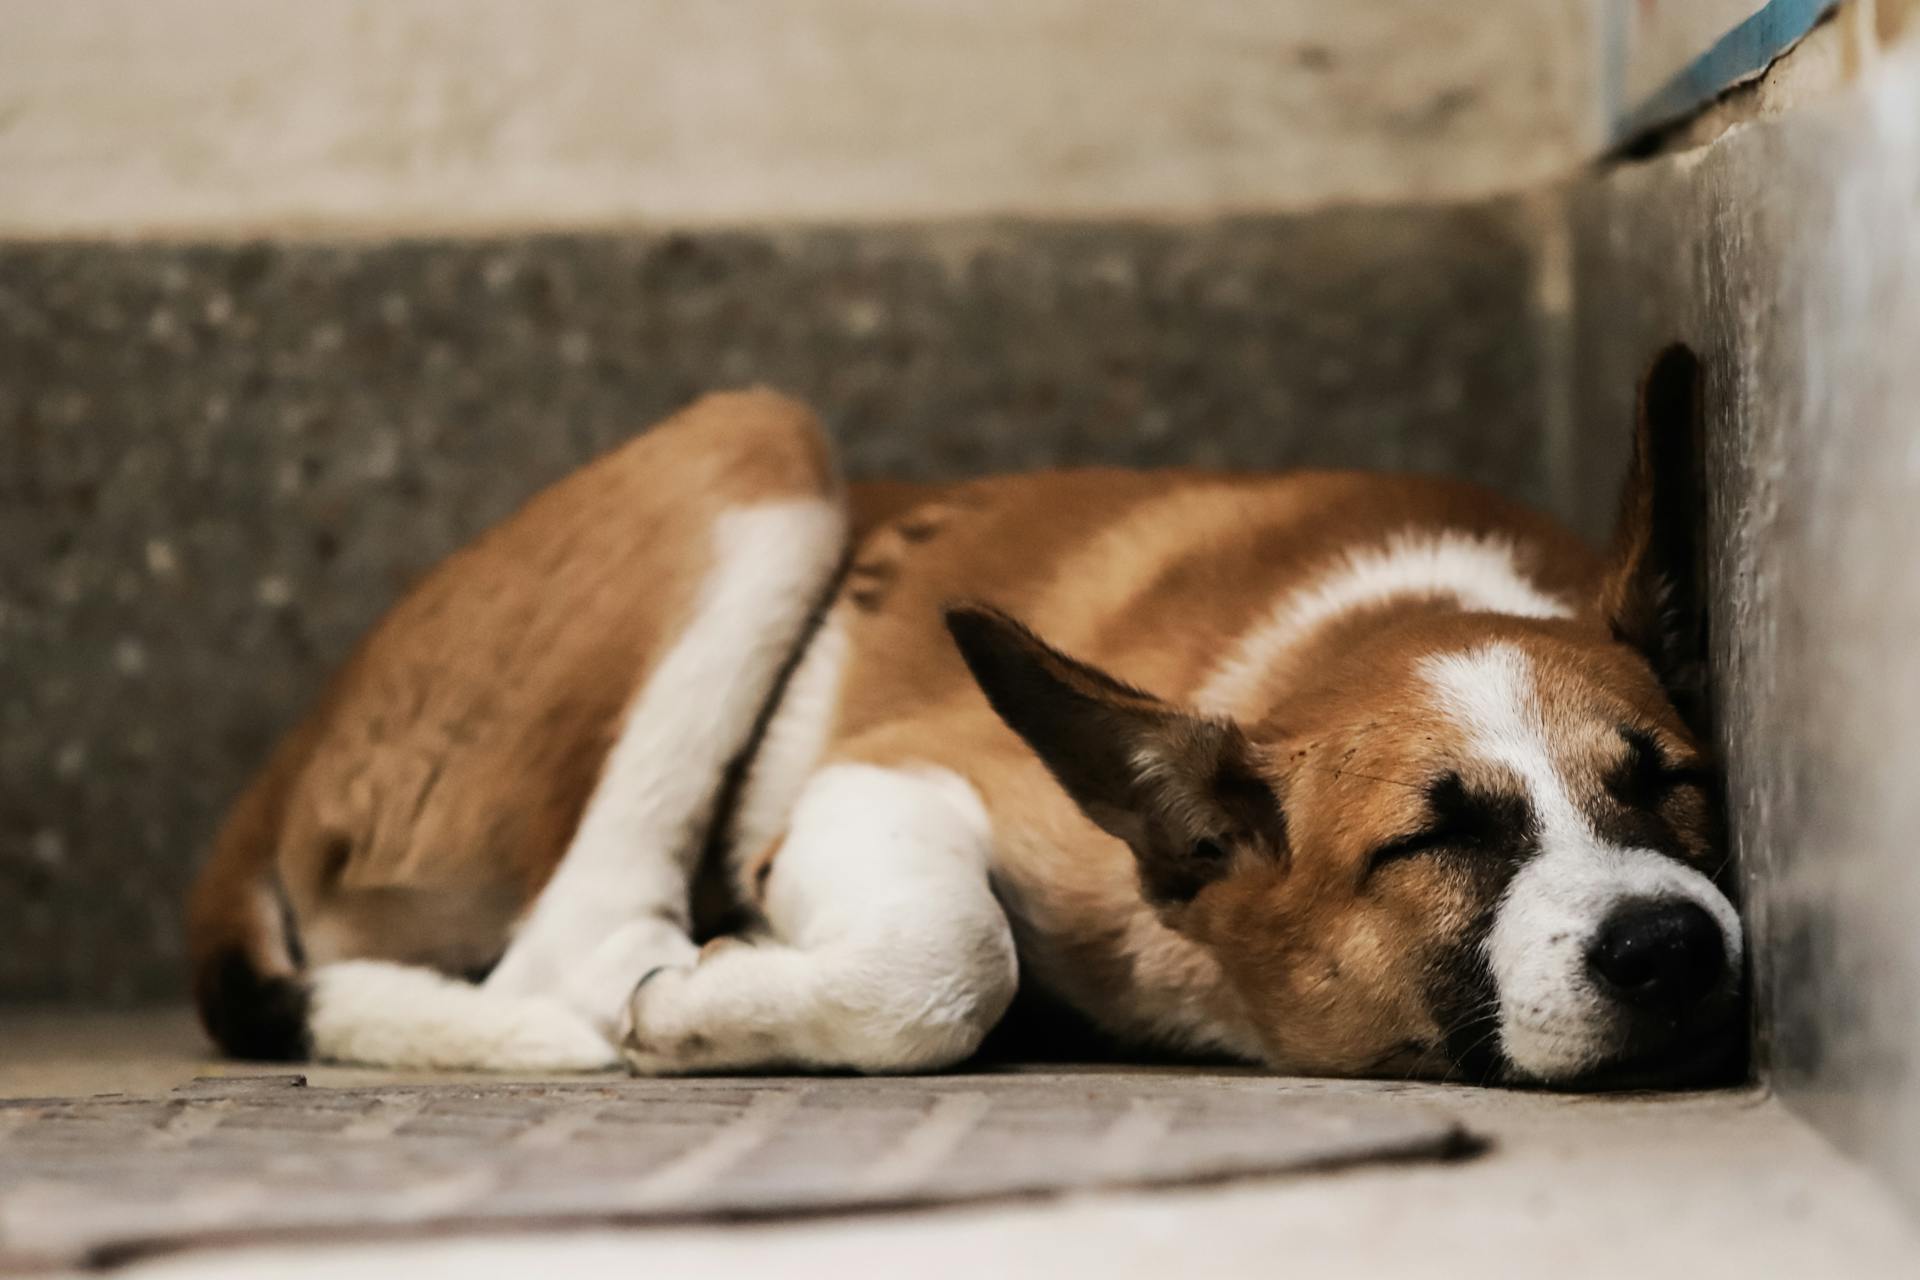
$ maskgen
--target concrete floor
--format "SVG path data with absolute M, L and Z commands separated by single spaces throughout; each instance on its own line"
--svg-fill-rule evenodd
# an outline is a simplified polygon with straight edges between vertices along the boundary
M 1912 1276 L 1920 1266 L 1920 1237 L 1886 1194 L 1770 1097 L 1759 1091 L 1584 1098 L 1435 1086 L 1423 1101 L 1449 1111 L 1494 1144 L 1486 1155 L 1465 1163 L 1392 1166 L 1171 1191 L 1091 1194 L 1056 1200 L 754 1225 L 720 1224 L 451 1238 L 340 1247 L 252 1248 L 155 1260 L 128 1269 L 141 1280 L 275 1276 L 483 1280 L 550 1270 L 563 1275 L 836 1276 L 866 1272 L 934 1277 L 1261 1275 L 1364 1276 L 1672 1276 Z M 263 1070 L 210 1061 L 186 1015 L 170 1012 L 132 1015 L 12 1014 L 0 1019 L 0 1096 L 164 1091 L 199 1075 Z M 316 1087 L 381 1082 L 384 1073 L 316 1066 L 307 1072 Z

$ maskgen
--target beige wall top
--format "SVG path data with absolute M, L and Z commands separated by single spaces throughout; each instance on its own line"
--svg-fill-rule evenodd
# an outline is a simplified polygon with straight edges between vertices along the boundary
M 1294 208 L 1331 201 L 1472 196 L 1525 183 L 1577 161 L 1595 141 L 1585 5 L 1564 0 L 1494 0 L 1476 5 L 1367 0 L 685 0 L 0 0 L 0 235 L 363 233 L 675 222 L 913 218 L 1002 214 L 1176 216 Z

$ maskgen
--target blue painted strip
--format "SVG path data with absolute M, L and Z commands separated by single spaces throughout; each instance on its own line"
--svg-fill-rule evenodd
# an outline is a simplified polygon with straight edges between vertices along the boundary
M 1738 81 L 1762 69 L 1803 37 L 1825 14 L 1837 6 L 1838 0 L 1773 0 L 1721 37 L 1711 48 L 1667 82 L 1661 89 L 1615 122 L 1614 140 L 1625 140 L 1688 115 Z

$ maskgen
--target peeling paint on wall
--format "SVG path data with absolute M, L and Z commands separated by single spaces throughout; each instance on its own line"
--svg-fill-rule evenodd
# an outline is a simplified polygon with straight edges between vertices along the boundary
M 1620 142 L 1681 119 L 1729 88 L 1760 74 L 1835 8 L 1839 0 L 1608 0 L 1605 23 L 1606 90 L 1612 138 Z

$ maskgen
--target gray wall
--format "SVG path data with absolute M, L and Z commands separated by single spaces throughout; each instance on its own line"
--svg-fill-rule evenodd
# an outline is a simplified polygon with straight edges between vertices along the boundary
M 1914 783 L 1920 748 L 1920 202 L 1920 39 L 1878 50 L 1872 30 L 1829 29 L 1811 56 L 1862 74 L 1861 83 L 1737 127 L 1713 143 L 1619 170 L 1575 190 L 1578 382 L 1587 435 L 1597 438 L 1629 413 L 1625 390 L 1659 344 L 1689 339 L 1706 357 L 1716 695 L 1753 941 L 1760 1048 L 1769 1079 L 1837 1142 L 1866 1158 L 1920 1206 L 1920 790 Z

